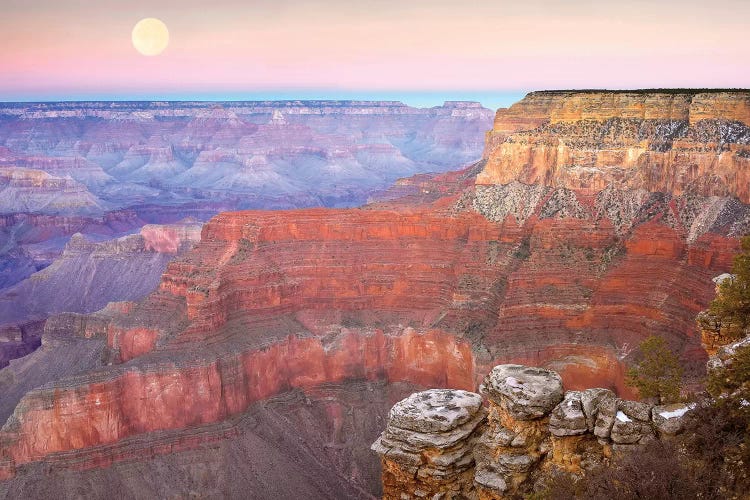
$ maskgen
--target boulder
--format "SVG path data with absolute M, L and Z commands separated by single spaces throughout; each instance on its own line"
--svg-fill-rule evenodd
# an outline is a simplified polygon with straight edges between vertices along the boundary
M 494 471 L 483 468 L 481 469 L 477 469 L 474 480 L 478 485 L 482 487 L 498 493 L 502 493 L 507 492 L 508 486 L 503 476 Z
M 615 394 L 611 390 L 602 388 L 591 388 L 581 392 L 581 403 L 584 415 L 585 415 L 587 428 L 589 432 L 594 432 L 595 426 L 600 404 L 605 400 L 615 398 Z
M 595 421 L 594 434 L 597 438 L 605 439 L 609 438 L 614 424 L 617 411 L 618 399 L 612 395 L 608 395 L 601 398 L 597 408 L 597 413 Z
M 558 437 L 580 435 L 586 433 L 588 429 L 587 422 L 582 403 L 582 393 L 579 391 L 568 391 L 565 395 L 563 401 L 554 408 L 550 416 L 549 429 L 551 434 Z
M 444 498 L 465 498 L 474 488 L 474 462 L 473 450 L 478 433 L 477 429 L 485 418 L 486 413 L 479 394 L 461 390 L 433 389 L 410 395 L 392 407 L 386 428 L 370 448 L 381 456 L 384 489 L 383 498 L 433 498 L 437 495 L 448 493 Z
M 490 399 L 510 414 L 515 420 L 531 420 L 543 417 L 551 412 L 554 407 L 563 399 L 563 389 L 561 377 L 555 372 L 541 368 L 529 367 L 519 365 L 507 364 L 496 366 L 485 378 L 482 391 Z
M 507 474 L 524 474 L 529 472 L 539 460 L 539 457 L 525 454 L 502 454 L 497 457 L 497 469 Z
M 485 417 L 481 396 L 475 393 L 461 390 L 441 389 L 433 389 L 412 394 L 392 407 L 386 429 L 371 447 L 373 451 L 388 459 L 409 466 L 419 465 L 426 460 L 422 452 L 430 449 L 430 465 L 438 469 L 450 469 L 456 465 L 467 465 L 465 458 L 470 455 L 471 450 L 466 441 Z
M 432 389 L 426 391 L 415 393 L 394 405 L 389 414 L 389 425 L 421 433 L 439 433 L 449 431 L 465 423 L 475 417 L 482 406 L 482 397 L 478 394 L 462 390 L 440 389 Z
M 685 415 L 694 408 L 694 405 L 688 405 L 679 403 L 675 404 L 655 406 L 652 411 L 652 420 L 656 428 L 660 435 L 666 435 L 670 436 L 678 434 L 684 430 L 685 420 Z
M 611 440 L 617 444 L 633 444 L 638 443 L 645 438 L 649 438 L 653 436 L 653 430 L 650 424 L 651 406 L 645 403 L 619 400 L 610 436 Z

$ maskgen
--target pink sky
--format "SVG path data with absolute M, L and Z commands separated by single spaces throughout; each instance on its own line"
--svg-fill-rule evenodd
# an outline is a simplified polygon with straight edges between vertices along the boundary
M 736 0 L 595 2 L 587 0 L 468 1 L 323 0 L 318 2 L 284 1 L 225 1 L 4 0 L 0 29 L 0 99 L 98 95 L 175 95 L 235 93 L 274 89 L 316 89 L 378 91 L 526 90 L 550 88 L 721 87 L 750 87 L 748 28 L 750 2 Z M 138 19 L 157 16 L 167 24 L 172 39 L 164 54 L 151 58 L 139 55 L 131 46 L 130 33 Z

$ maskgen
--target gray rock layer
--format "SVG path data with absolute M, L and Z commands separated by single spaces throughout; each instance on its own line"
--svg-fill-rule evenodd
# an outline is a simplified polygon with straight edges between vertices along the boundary
M 495 366 L 484 380 L 483 393 L 490 399 L 509 412 L 512 417 L 518 420 L 531 420 L 545 416 L 563 399 L 563 389 L 561 377 L 554 371 L 517 365 L 508 364 Z

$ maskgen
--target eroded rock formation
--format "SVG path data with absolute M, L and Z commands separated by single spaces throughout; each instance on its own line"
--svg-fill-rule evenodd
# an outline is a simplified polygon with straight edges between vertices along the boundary
M 486 397 L 487 412 L 481 406 L 481 397 L 476 393 L 438 389 L 413 394 L 392 407 L 384 433 L 371 447 L 382 458 L 384 499 L 446 498 L 491 499 L 511 498 L 528 491 L 540 476 L 555 469 L 577 474 L 609 461 L 614 454 L 632 450 L 652 439 L 667 438 L 681 432 L 685 414 L 692 408 L 684 404 L 657 406 L 617 398 L 612 391 L 600 388 L 563 392 L 560 375 L 553 371 L 517 365 L 498 365 L 485 379 L 480 392 Z
M 388 425 L 379 439 L 372 445 L 372 449 L 382 456 L 383 474 L 383 498 L 387 500 L 400 500 L 403 490 L 411 491 L 415 497 L 432 498 L 437 495 L 460 498 L 469 495 L 473 474 L 473 462 L 472 451 L 475 431 L 485 418 L 481 395 L 459 390 L 434 389 L 413 394 L 395 405 L 390 411 Z
M 111 301 L 138 300 L 155 289 L 168 262 L 177 255 L 190 249 L 200 239 L 200 225 L 191 220 L 180 224 L 166 225 L 144 225 L 140 233 L 102 242 L 88 241 L 80 232 L 73 235 L 60 256 L 49 266 L 23 281 L 0 292 L 0 330 L 9 333 L 0 337 L 0 367 L 6 366 L 10 360 L 27 354 L 40 345 L 45 320 L 52 315 L 63 312 L 90 313 L 105 307 Z

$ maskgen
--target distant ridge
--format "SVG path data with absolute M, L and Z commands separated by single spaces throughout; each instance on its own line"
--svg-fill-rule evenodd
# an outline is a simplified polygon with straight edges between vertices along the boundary
M 562 89 L 533 91 L 528 94 L 567 94 L 590 93 L 636 94 L 647 94 L 651 93 L 670 94 L 679 94 L 686 95 L 706 93 L 746 92 L 750 92 L 750 89 L 744 88 L 654 88 L 652 89 Z

